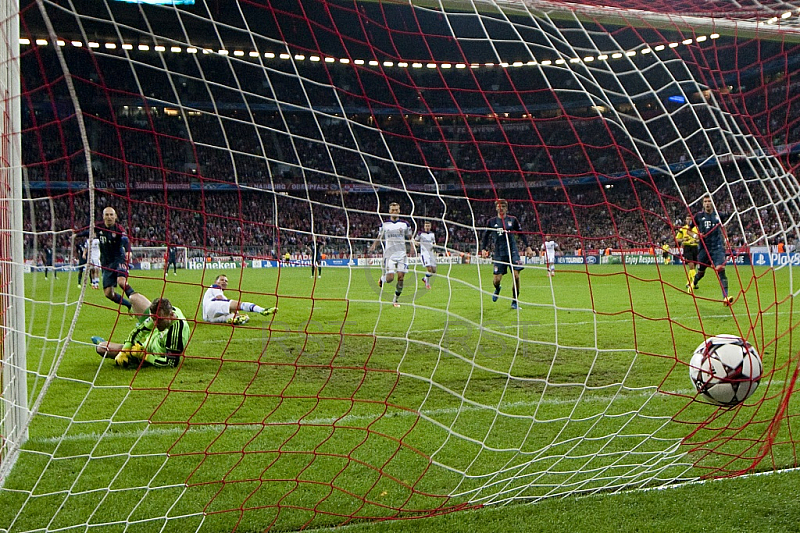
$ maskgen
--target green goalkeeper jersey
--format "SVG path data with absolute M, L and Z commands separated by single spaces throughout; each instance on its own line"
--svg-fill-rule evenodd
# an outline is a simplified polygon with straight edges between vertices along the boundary
M 145 352 L 144 358 L 147 362 L 155 366 L 177 366 L 189 340 L 190 334 L 190 328 L 182 312 L 178 307 L 172 309 L 177 318 L 163 331 L 156 330 L 153 318 L 149 317 L 140 323 L 133 329 L 124 342 L 123 349 L 128 349 L 137 344 L 141 344 Z

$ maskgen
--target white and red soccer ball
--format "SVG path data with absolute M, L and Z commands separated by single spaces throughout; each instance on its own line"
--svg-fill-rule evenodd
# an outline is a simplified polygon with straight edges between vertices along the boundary
M 689 367 L 690 377 L 697 391 L 705 398 L 717 404 L 725 406 L 734 406 L 742 402 L 752 395 L 758 387 L 763 369 L 761 358 L 752 345 L 742 338 L 731 335 L 718 335 L 707 339 L 693 352 Z

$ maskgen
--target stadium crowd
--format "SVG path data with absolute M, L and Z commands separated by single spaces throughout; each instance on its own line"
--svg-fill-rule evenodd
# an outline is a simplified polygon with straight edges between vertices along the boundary
M 95 212 L 115 206 L 135 246 L 186 246 L 196 255 L 227 253 L 264 257 L 306 252 L 317 237 L 330 255 L 363 254 L 390 202 L 396 201 L 417 226 L 430 219 L 441 243 L 454 251 L 475 253 L 484 222 L 493 215 L 495 198 L 506 198 L 523 228 L 537 239 L 549 233 L 567 249 L 643 248 L 673 242 L 677 221 L 699 209 L 698 198 L 710 190 L 733 246 L 773 242 L 797 227 L 781 206 L 794 200 L 785 178 L 798 161 L 792 151 L 779 152 L 800 129 L 797 83 L 776 82 L 744 94 L 695 94 L 710 105 L 672 105 L 652 98 L 635 108 L 623 103 L 610 111 L 563 99 L 528 109 L 527 100 L 545 95 L 540 91 L 521 91 L 515 105 L 505 89 L 519 87 L 521 80 L 491 72 L 474 76 L 480 98 L 463 78 L 461 90 L 443 91 L 429 75 L 420 74 L 418 91 L 404 85 L 393 92 L 376 78 L 365 96 L 352 89 L 365 84 L 345 68 L 324 79 L 321 71 L 307 71 L 305 79 L 276 71 L 270 85 L 251 85 L 244 63 L 227 70 L 209 69 L 200 78 L 188 74 L 189 63 L 172 66 L 182 73 L 177 87 L 151 79 L 141 93 L 168 103 L 177 93 L 199 104 L 182 112 L 165 105 L 144 105 L 139 96 L 121 89 L 139 86 L 129 66 L 108 56 L 89 62 L 69 59 L 78 97 L 85 102 L 82 133 L 60 81 L 47 86 L 47 92 L 33 90 L 60 67 L 49 59 L 26 71 L 23 151 L 29 192 L 25 212 L 26 248 L 33 259 L 51 241 L 63 259 L 72 248 L 71 231 L 88 226 L 87 163 L 89 158 L 96 191 Z M 276 108 L 271 97 L 306 108 L 309 100 L 319 101 L 325 112 Z M 779 157 L 761 155 L 760 146 L 771 146 Z M 203 109 L 215 102 L 228 104 L 223 111 Z M 452 113 L 468 104 L 477 114 Z M 495 114 L 498 101 L 512 112 Z M 413 114 L 402 109 L 426 109 L 426 113 Z M 100 71 L 106 84 L 96 84 Z M 745 107 L 749 115 L 733 113 Z M 738 128 L 724 126 L 736 120 Z

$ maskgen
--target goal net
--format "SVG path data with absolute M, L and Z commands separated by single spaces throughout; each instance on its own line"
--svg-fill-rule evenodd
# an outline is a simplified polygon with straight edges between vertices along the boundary
M 0 524 L 13 530 L 126 526 L 133 530 L 292 530 L 364 520 L 423 517 L 481 505 L 535 502 L 545 498 L 628 490 L 798 466 L 797 441 L 795 271 L 800 219 L 797 134 L 800 130 L 798 6 L 762 2 L 728 15 L 720 3 L 683 2 L 678 15 L 644 2 L 622 2 L 603 9 L 560 3 L 206 2 L 158 6 L 109 0 L 25 1 L 2 21 L 0 66 L 21 81 L 19 96 L 4 87 L 0 104 L 19 108 L 18 124 L 4 115 L 4 136 L 22 145 L 20 165 L 2 147 L 0 177 L 14 202 L 2 203 L 3 307 L 4 342 L 0 463 Z M 761 355 L 765 372 L 754 394 L 732 408 L 712 405 L 689 380 L 689 361 L 700 342 L 719 333 L 745 338 Z M 182 353 L 176 366 L 117 364 L 97 354 L 102 342 L 123 344 L 139 323 L 126 304 L 167 297 L 184 317 L 185 330 L 162 341 Z M 725 273 L 709 268 L 697 285 L 676 237 L 688 214 L 696 224 L 706 197 L 724 232 Z M 81 241 L 89 234 L 114 239 L 113 211 L 133 248 L 126 293 L 119 268 L 104 266 L 102 292 L 78 282 Z M 435 238 L 436 269 L 405 242 L 409 261 L 385 261 L 378 231 L 424 242 L 427 222 Z M 248 316 L 245 324 L 207 323 L 202 301 L 215 282 L 232 304 L 219 312 Z M 519 264 L 482 253 L 518 242 Z M 166 250 L 178 249 L 179 276 L 163 275 Z M 507 200 L 509 216 L 495 222 L 497 199 Z M 557 244 L 553 258 L 543 254 L 545 241 Z M 19 254 L 10 254 L 11 236 L 19 239 Z
M 131 265 L 135 268 L 143 270 L 165 270 L 174 263 L 174 272 L 179 268 L 187 268 L 189 264 L 188 248 L 184 246 L 167 247 L 151 246 L 133 246 L 131 249 Z M 200 261 L 203 262 L 202 255 Z

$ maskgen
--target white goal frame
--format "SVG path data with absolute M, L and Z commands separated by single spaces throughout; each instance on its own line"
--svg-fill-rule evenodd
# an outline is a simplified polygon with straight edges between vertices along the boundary
M 131 247 L 132 261 L 134 265 L 138 264 L 141 270 L 162 270 L 166 268 L 167 264 L 165 257 L 169 248 L 175 248 L 177 251 L 177 264 L 179 268 L 186 268 L 188 260 L 188 247 L 165 247 Z
M 19 41 L 19 11 L 18 0 L 0 3 L 0 118 L 0 189 L 0 250 L 0 269 L 6 285 L 0 296 L 3 339 L 0 354 L 0 487 L 16 461 L 20 448 L 27 440 L 30 414 L 27 389 L 26 359 L 24 273 L 22 183 Z

